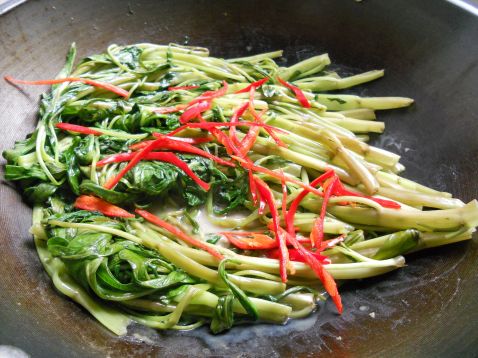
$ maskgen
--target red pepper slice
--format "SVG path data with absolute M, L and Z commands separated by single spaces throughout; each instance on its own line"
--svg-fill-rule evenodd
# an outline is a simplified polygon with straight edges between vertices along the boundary
M 258 204 L 258 199 L 259 201 L 256 184 L 254 179 L 253 172 L 250 170 L 248 170 L 249 187 L 251 195 L 251 198 L 254 206 L 257 206 Z M 259 212 L 260 215 L 263 215 L 261 214 L 263 213 Z
M 269 187 L 265 182 L 260 179 L 256 177 L 255 179 L 256 183 L 261 199 L 265 201 L 269 208 L 272 218 L 272 223 L 271 228 L 275 235 L 275 238 L 278 244 L 280 252 L 280 275 L 283 283 L 287 282 L 287 269 L 289 268 L 293 274 L 294 270 L 293 266 L 290 264 L 287 246 L 286 239 L 282 232 L 280 227 L 277 207 L 276 207 L 273 195 Z
M 211 101 L 207 101 L 205 100 L 203 101 L 197 102 L 193 104 L 188 106 L 187 108 L 180 117 L 180 123 L 184 124 L 187 123 L 192 120 L 198 118 L 199 115 L 204 112 L 210 109 L 211 107 Z
M 322 197 L 323 193 L 310 185 L 306 184 L 299 180 L 294 179 L 281 174 L 269 169 L 255 165 L 252 161 L 248 161 L 243 158 L 234 155 L 230 156 L 237 161 L 246 169 L 251 170 L 265 174 L 266 174 L 279 180 L 283 179 L 287 182 L 293 183 L 303 188 L 312 193 Z
M 225 257 L 216 250 L 204 242 L 191 237 L 176 227 L 160 219 L 160 218 L 145 210 L 140 209 L 136 209 L 135 212 L 142 217 L 155 225 L 163 228 L 171 233 L 181 240 L 190 244 L 191 245 L 208 252 L 215 257 L 220 260 L 221 260 Z
M 193 138 L 179 137 L 172 137 L 168 136 L 170 139 L 190 144 L 199 144 L 211 142 L 214 139 L 211 137 L 197 137 Z M 146 140 L 141 142 L 134 144 L 129 147 L 130 149 L 135 151 L 143 148 L 150 143 L 154 141 L 155 140 Z M 153 136 L 157 137 L 157 133 L 153 133 Z
M 282 133 L 286 133 L 282 129 L 271 126 L 264 123 L 248 122 L 243 121 L 234 123 L 230 122 L 210 122 L 204 121 L 206 122 L 192 123 L 187 123 L 180 127 L 167 134 L 170 136 L 172 136 L 188 128 L 196 128 L 201 129 L 210 130 L 214 128 L 225 127 L 235 127 L 239 126 L 254 127 L 259 127 L 267 129 L 272 131 L 276 131 Z
M 155 137 L 158 138 L 154 141 L 154 149 L 166 149 L 183 152 L 194 154 L 205 157 L 214 161 L 222 165 L 228 166 L 235 167 L 235 164 L 229 161 L 220 158 L 194 146 L 188 143 L 179 141 L 168 136 L 162 135 L 156 132 Z
M 286 183 L 283 177 L 281 180 L 282 196 L 282 200 L 281 204 L 282 208 L 282 215 L 284 218 L 285 219 L 287 215 L 287 199 L 288 193 Z M 284 175 L 283 171 L 281 174 Z
M 371 200 L 386 208 L 396 209 L 400 209 L 401 205 L 393 201 L 388 200 L 384 199 L 376 198 L 369 196 L 364 195 L 360 193 L 354 192 L 347 189 L 346 189 L 339 179 L 335 185 L 335 187 L 333 193 L 333 195 L 338 196 L 353 196 L 366 198 Z
M 213 138 L 209 136 L 205 137 L 196 137 L 192 138 L 182 137 L 173 137 L 168 135 L 167 137 L 173 140 L 190 144 L 201 144 L 210 142 L 214 139 Z M 161 136 L 157 133 L 153 133 L 153 136 L 160 138 Z
M 55 124 L 55 127 L 61 129 L 61 130 L 70 131 L 83 134 L 101 136 L 103 133 L 95 129 L 79 125 L 78 125 L 67 123 L 61 122 L 63 123 L 59 123 Z
M 222 232 L 218 233 L 226 237 L 229 242 L 236 247 L 245 250 L 262 250 L 276 248 L 277 246 L 277 241 L 266 235 L 262 233 L 246 232 Z
M 345 234 L 343 234 L 333 239 L 322 241 L 322 242 L 319 249 L 318 247 L 318 251 L 321 252 L 328 249 L 332 248 L 345 240 Z
M 299 250 L 295 249 L 288 249 L 289 253 L 289 257 L 291 261 L 302 262 L 306 263 L 306 260 L 304 256 Z M 312 255 L 322 264 L 329 264 L 331 263 L 330 259 L 326 256 L 324 256 L 316 252 L 311 252 Z M 278 259 L 280 258 L 280 253 L 278 249 L 274 249 L 267 252 L 266 256 L 269 258 Z
M 274 257 L 269 256 L 267 257 L 274 258 L 279 258 L 280 253 L 280 249 L 274 250 L 270 250 L 278 247 L 277 241 L 269 236 L 261 232 L 249 232 L 232 231 L 228 232 L 220 232 L 219 234 L 223 235 L 231 244 L 240 249 L 245 250 L 269 250 L 268 255 L 272 253 L 272 252 L 276 252 Z M 291 255 L 291 260 L 296 261 L 301 261 L 299 260 L 294 260 Z M 325 255 L 321 257 L 326 258 Z M 289 252 L 291 251 L 289 248 Z
M 312 247 L 320 247 L 324 234 L 324 222 L 326 211 L 327 206 L 329 199 L 333 192 L 334 187 L 338 177 L 335 176 L 327 180 L 330 181 L 323 183 L 324 193 L 320 215 L 314 222 L 310 237 L 311 241 Z
M 211 102 L 214 98 L 222 97 L 226 94 L 228 89 L 228 85 L 226 81 L 223 81 L 223 87 L 217 90 L 213 91 L 207 91 L 195 98 L 191 101 L 189 102 L 188 106 L 190 106 L 196 103 L 203 101 Z
M 304 259 L 308 266 L 310 266 L 317 276 L 321 281 L 324 287 L 331 297 L 335 304 L 339 313 L 342 313 L 343 309 L 340 296 L 334 278 L 328 272 L 317 258 L 309 250 L 305 249 L 293 235 L 290 235 L 281 228 L 279 229 L 283 231 L 283 235 L 286 235 L 287 239 L 294 247 L 297 250 L 303 255 Z
M 235 92 L 235 94 L 245 93 L 249 92 L 251 88 L 257 89 L 270 80 L 271 79 L 267 77 L 260 80 L 254 82 L 250 84 L 244 88 Z
M 230 155 L 233 153 L 237 152 L 237 148 L 235 145 L 226 134 L 217 128 L 212 128 L 208 130 L 215 136 L 217 141 L 225 147 L 227 153 Z M 202 123 L 207 123 L 207 122 L 200 114 L 199 116 L 199 121 Z
M 238 123 L 239 118 L 242 116 L 248 107 L 248 103 L 246 102 L 234 111 L 230 121 L 232 123 Z M 236 134 L 236 129 L 234 126 L 230 128 L 229 132 L 229 136 L 233 142 L 237 145 L 239 141 Z
M 88 195 L 80 195 L 76 200 L 74 204 L 75 208 L 91 211 L 97 211 L 102 213 L 103 215 L 113 217 L 134 218 L 134 215 L 125 210 L 102 199 L 94 196 Z
M 189 168 L 187 164 L 171 152 L 148 152 L 141 160 L 154 160 L 166 162 L 170 163 L 176 166 L 182 170 L 201 187 L 206 191 L 210 190 L 210 185 L 202 180 Z M 119 153 L 107 157 L 97 162 L 97 168 L 111 163 L 117 163 L 121 162 L 130 161 L 135 155 L 135 153 Z
M 294 219 L 296 212 L 300 204 L 303 199 L 309 192 L 307 189 L 303 189 L 291 203 L 288 212 L 286 216 L 286 227 L 289 234 L 295 236 Z M 310 183 L 310 186 L 314 187 L 331 177 L 336 173 L 332 169 L 328 169 L 325 173 L 318 177 Z
M 310 108 L 311 107 L 310 103 L 301 89 L 285 81 L 278 76 L 277 79 L 281 84 L 290 89 L 293 91 L 297 99 L 301 104 L 302 106 L 306 108 Z
M 168 87 L 168 91 L 188 90 L 192 89 L 196 89 L 200 87 L 201 86 L 195 85 L 190 85 L 188 86 L 176 86 Z
M 239 155 L 244 157 L 251 149 L 254 145 L 257 140 L 260 131 L 260 127 L 251 127 L 246 135 L 242 140 L 240 143 L 238 156 Z
M 249 98 L 249 110 L 252 115 L 254 119 L 257 123 L 265 123 L 262 119 L 262 115 L 260 115 L 256 112 L 253 104 L 254 100 L 255 88 L 251 86 L 249 93 L 250 93 Z M 283 142 L 280 139 L 273 131 L 271 128 L 265 127 L 264 128 L 277 144 L 282 147 L 287 147 L 287 145 Z M 283 133 L 287 134 L 287 132 L 281 130 L 280 132 Z
M 149 153 L 154 149 L 156 145 L 156 140 L 139 151 L 134 153 L 134 155 L 126 166 L 115 176 L 111 178 L 104 184 L 104 188 L 110 190 L 115 187 L 124 175 L 130 170 Z
M 167 107 L 161 107 L 153 108 L 152 111 L 159 114 L 166 114 L 178 112 L 187 108 L 187 105 L 183 105 L 181 104 L 179 105 Z
M 171 163 L 176 166 L 180 169 L 202 188 L 206 191 L 209 191 L 210 185 L 202 180 L 190 169 L 186 162 L 183 161 L 176 156 L 172 153 L 168 152 L 152 152 L 147 155 L 145 159 L 149 159 L 150 158 L 154 160 L 158 160 Z
M 251 127 L 246 135 L 242 140 L 240 143 L 240 147 L 239 148 L 240 152 L 239 155 L 245 157 L 246 155 L 251 149 L 254 145 L 257 140 L 260 131 L 260 127 Z M 265 109 L 259 113 L 259 117 L 260 117 L 268 110 L 266 109 Z
M 15 79 L 10 76 L 5 76 L 4 79 L 8 82 L 15 84 L 38 85 L 50 85 L 62 83 L 67 82 L 80 82 L 96 87 L 101 88 L 114 93 L 120 96 L 125 98 L 129 98 L 130 94 L 129 92 L 117 86 L 111 84 L 90 79 L 86 78 L 74 77 L 69 77 L 58 79 L 41 80 L 31 81 Z

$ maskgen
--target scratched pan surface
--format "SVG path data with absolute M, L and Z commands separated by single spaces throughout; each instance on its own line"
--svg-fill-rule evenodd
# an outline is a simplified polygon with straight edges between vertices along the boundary
M 146 41 L 159 43 L 182 42 L 188 37 L 191 44 L 209 47 L 213 55 L 229 57 L 284 48 L 287 60 L 294 62 L 328 50 L 334 62 L 353 70 L 386 68 L 388 76 L 358 91 L 368 95 L 401 95 L 416 98 L 416 105 L 410 109 L 380 114 L 387 125 L 386 134 L 375 140 L 377 144 L 401 154 L 407 168 L 406 176 L 441 190 L 447 190 L 466 201 L 478 196 L 478 100 L 478 19 L 451 4 L 440 1 L 389 1 L 367 0 L 359 4 L 352 0 L 332 1 L 140 1 L 36 1 L 32 0 L 0 17 L 0 73 L 28 79 L 53 77 L 60 67 L 69 44 L 75 40 L 82 56 L 104 50 L 109 43 L 125 44 Z M 342 288 L 345 310 L 342 316 L 335 315 L 329 303 L 312 317 L 280 326 L 237 327 L 227 334 L 213 337 L 204 329 L 193 332 L 161 332 L 133 327 L 127 337 L 117 338 L 101 326 L 76 304 L 56 293 L 38 260 L 28 231 L 31 212 L 11 186 L 0 183 L 0 345 L 13 345 L 36 357 L 167 356 L 316 356 L 475 356 L 478 343 L 478 273 L 476 240 L 411 256 L 406 268 L 383 277 L 346 285 Z M 0 87 L 0 150 L 9 147 L 33 128 L 39 92 L 44 88 L 27 88 L 23 93 L 1 82 Z

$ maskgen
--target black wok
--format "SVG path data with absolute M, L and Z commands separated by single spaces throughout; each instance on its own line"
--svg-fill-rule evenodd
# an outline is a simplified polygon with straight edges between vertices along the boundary
M 118 1 L 41 1 L 31 0 L 0 17 L 0 73 L 27 79 L 48 78 L 55 75 L 62 64 L 69 44 L 75 40 L 82 55 L 103 51 L 109 43 L 124 44 L 149 41 L 157 43 L 182 42 L 208 47 L 213 55 L 229 57 L 284 48 L 286 57 L 291 63 L 327 50 L 334 61 L 350 71 L 385 68 L 387 77 L 358 90 L 365 95 L 400 95 L 416 98 L 413 108 L 381 114 L 387 125 L 386 134 L 375 139 L 376 144 L 400 154 L 407 169 L 405 176 L 441 190 L 445 190 L 466 201 L 478 197 L 478 49 L 478 18 L 445 1 L 419 0 L 368 0 L 358 3 L 352 0 L 330 1 Z M 105 329 L 80 307 L 56 292 L 39 262 L 28 231 L 31 211 L 9 183 L 1 183 L 0 189 L 0 345 L 15 345 L 34 357 L 159 356 L 335 356 L 475 356 L 478 345 L 478 273 L 476 240 L 408 256 L 408 267 L 379 278 L 348 284 L 342 288 L 345 310 L 342 316 L 335 315 L 328 303 L 310 318 L 291 322 L 285 326 L 238 327 L 224 335 L 213 337 L 204 329 L 192 332 L 160 332 L 133 326 L 127 337 L 116 337 Z M 44 88 L 30 88 L 20 91 L 1 82 L 0 87 L 0 150 L 7 148 L 33 129 L 39 94 Z

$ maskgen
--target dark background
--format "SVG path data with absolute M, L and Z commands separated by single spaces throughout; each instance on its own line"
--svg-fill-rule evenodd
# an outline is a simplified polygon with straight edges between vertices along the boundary
M 80 57 L 105 50 L 108 44 L 185 42 L 210 48 L 212 56 L 232 57 L 279 49 L 285 49 L 285 58 L 291 63 L 327 51 L 335 63 L 352 72 L 386 68 L 386 77 L 357 90 L 359 94 L 409 96 L 417 101 L 412 108 L 378 114 L 386 123 L 386 133 L 375 140 L 375 144 L 400 154 L 407 169 L 405 176 L 440 190 L 445 190 L 466 201 L 478 197 L 476 174 L 478 167 L 478 18 L 444 1 L 368 0 L 358 3 L 352 0 L 322 1 L 112 1 L 38 1 L 32 0 L 0 17 L 0 73 L 24 79 L 41 79 L 53 77 L 62 66 L 70 42 L 77 42 Z M 19 347 L 34 357 L 90 357 L 142 355 L 251 357 L 256 356 L 409 356 L 475 356 L 478 343 L 477 257 L 478 247 L 476 240 L 433 250 L 408 257 L 408 267 L 379 278 L 348 284 L 342 288 L 345 312 L 337 317 L 329 303 L 311 318 L 291 322 L 285 326 L 237 327 L 227 334 L 213 337 L 204 329 L 192 332 L 159 332 L 139 327 L 131 328 L 129 336 L 120 338 L 107 331 L 79 306 L 57 293 L 40 265 L 28 230 L 32 213 L 9 184 L 2 182 L 0 188 L 0 343 Z M 33 129 L 39 94 L 46 88 L 32 87 L 21 91 L 0 82 L 0 150 L 7 148 Z

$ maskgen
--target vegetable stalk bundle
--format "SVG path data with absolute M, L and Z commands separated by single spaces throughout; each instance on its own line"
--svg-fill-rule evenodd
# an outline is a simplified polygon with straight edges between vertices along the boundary
M 111 45 L 105 53 L 89 56 L 74 67 L 76 48 L 72 44 L 65 66 L 54 80 L 25 81 L 6 76 L 7 81 L 21 85 L 52 84 L 51 91 L 42 96 L 37 129 L 2 155 L 7 159 L 5 179 L 17 182 L 25 200 L 34 206 L 32 232 L 41 261 L 57 289 L 84 307 L 115 334 L 123 335 L 132 320 L 154 328 L 188 330 L 208 323 L 213 334 L 227 330 L 237 323 L 265 321 L 279 324 L 311 314 L 326 290 L 340 313 L 343 309 L 335 280 L 359 279 L 379 275 L 405 266 L 405 253 L 470 239 L 478 223 L 478 201 L 468 203 L 399 176 L 404 169 L 398 155 L 367 143 L 369 133 L 382 133 L 385 123 L 376 120 L 376 111 L 411 106 L 413 99 L 398 97 L 363 97 L 333 92 L 376 80 L 385 74 L 380 70 L 344 77 L 327 69 L 331 61 L 326 53 L 283 68 L 273 60 L 283 55 L 280 51 L 227 60 L 211 57 L 205 48 L 170 45 L 138 44 L 129 46 Z

